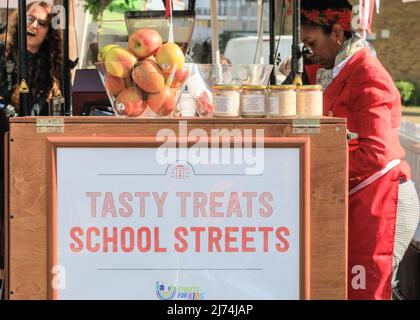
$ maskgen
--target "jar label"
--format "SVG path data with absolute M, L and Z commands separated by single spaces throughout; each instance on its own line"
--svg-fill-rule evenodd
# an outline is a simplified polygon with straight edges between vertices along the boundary
M 252 112 L 264 113 L 266 109 L 265 108 L 265 96 L 263 95 L 243 95 L 242 98 L 242 111 L 246 113 L 249 112 L 254 113 Z
M 238 113 L 239 99 L 235 99 L 235 96 L 215 96 L 214 99 L 215 104 L 215 108 L 214 112 L 216 113 L 220 113 L 233 115 L 237 115 Z
M 280 104 L 280 98 L 278 97 L 270 97 L 269 100 L 269 113 L 272 114 L 279 114 L 280 110 L 279 106 Z

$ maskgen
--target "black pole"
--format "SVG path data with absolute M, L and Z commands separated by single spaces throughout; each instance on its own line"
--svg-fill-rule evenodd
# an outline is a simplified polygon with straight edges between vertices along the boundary
M 63 34 L 63 82 L 64 104 L 64 115 L 68 116 L 72 115 L 72 110 L 70 90 L 70 82 L 71 76 L 70 71 L 69 46 L 69 0 L 63 0 L 63 5 L 65 12 L 65 28 Z
M 269 0 L 269 5 L 270 19 L 269 23 L 270 43 L 270 47 L 269 64 L 273 65 L 274 67 L 276 58 L 275 55 L 275 14 L 276 10 L 275 5 L 275 0 Z M 275 71 L 273 70 L 270 77 L 270 83 L 273 85 L 277 84 L 276 83 Z
M 28 77 L 28 70 L 27 47 L 27 38 L 26 15 L 26 0 L 18 0 L 18 33 L 19 65 L 18 69 L 19 73 L 20 107 L 20 111 L 23 116 L 26 116 L 30 114 L 30 92 Z
M 197 1 L 193 0 L 189 0 L 188 5 L 188 10 L 191 11 L 195 11 L 195 2 Z
M 299 74 L 302 76 L 302 72 L 301 68 L 302 64 L 301 59 L 302 58 L 300 46 L 300 27 L 301 21 L 300 16 L 301 0 L 293 0 L 293 33 L 292 56 L 292 79 L 295 79 L 296 75 Z
M 286 0 L 283 0 L 281 11 L 281 18 L 279 22 L 279 33 L 281 37 L 284 33 L 285 22 L 286 14 Z M 276 53 L 277 55 L 277 52 Z

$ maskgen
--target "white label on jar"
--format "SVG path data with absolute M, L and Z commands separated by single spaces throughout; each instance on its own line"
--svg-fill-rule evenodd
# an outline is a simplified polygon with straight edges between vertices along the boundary
M 280 98 L 278 97 L 270 97 L 269 100 L 269 112 L 270 114 L 274 114 L 278 115 L 280 110 L 279 111 Z
M 181 98 L 180 104 L 181 114 L 182 116 L 186 117 L 191 116 L 195 116 L 196 112 L 196 109 L 195 104 L 192 98 Z
M 222 96 L 216 96 L 214 97 L 215 107 L 214 113 L 219 113 L 233 115 L 238 115 L 238 106 L 239 102 L 238 95 L 234 95 L 224 96 L 220 95 Z
M 242 95 L 242 111 L 246 113 L 264 113 L 265 111 L 265 96 L 263 95 Z
M 321 91 L 302 91 L 297 94 L 297 114 L 301 116 L 322 116 L 323 110 L 323 95 Z

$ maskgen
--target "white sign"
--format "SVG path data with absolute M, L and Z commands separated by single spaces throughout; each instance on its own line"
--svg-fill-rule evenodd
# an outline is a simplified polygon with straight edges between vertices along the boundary
M 56 246 L 54 270 L 60 270 L 61 279 L 53 280 L 57 299 L 174 299 L 178 300 L 201 299 L 300 299 L 300 293 L 300 160 L 299 148 L 264 148 L 264 173 L 256 175 L 244 175 L 244 166 L 239 164 L 225 165 L 197 164 L 193 166 L 186 162 L 178 161 L 166 166 L 156 161 L 156 148 L 57 148 L 57 212 L 55 228 Z

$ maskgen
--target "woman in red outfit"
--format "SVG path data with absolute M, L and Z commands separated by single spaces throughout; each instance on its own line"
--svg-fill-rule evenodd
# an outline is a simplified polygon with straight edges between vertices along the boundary
M 351 31 L 352 7 L 346 0 L 323 1 L 301 0 L 301 41 L 313 52 L 306 57 L 314 64 L 306 68 L 308 78 L 311 83 L 321 84 L 324 89 L 324 115 L 347 118 L 348 130 L 359 136 L 350 142 L 349 153 L 349 184 L 348 295 L 348 299 L 390 299 L 392 294 L 392 286 L 396 284 L 395 277 L 398 265 L 414 234 L 419 218 L 419 205 L 416 191 L 410 179 L 410 170 L 403 158 L 405 153 L 399 142 L 399 129 L 401 114 L 400 96 L 390 76 L 376 57 L 373 50 L 366 41 Z

